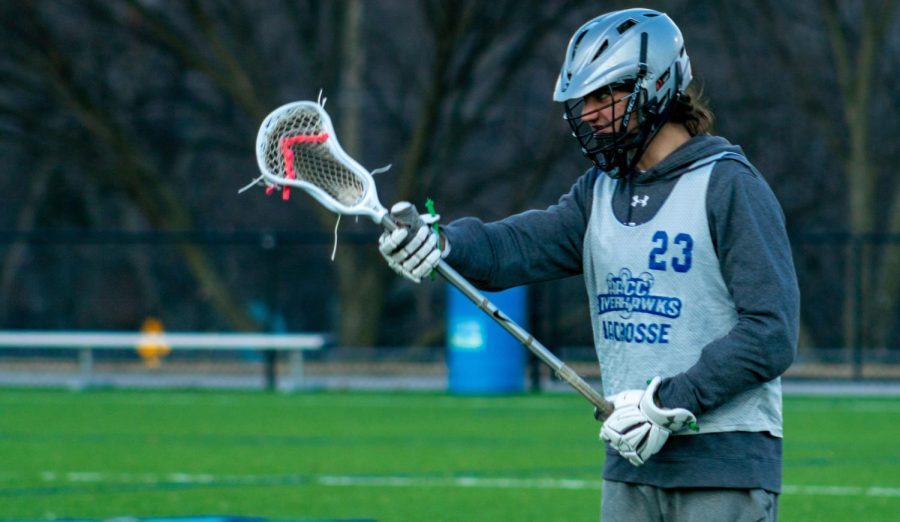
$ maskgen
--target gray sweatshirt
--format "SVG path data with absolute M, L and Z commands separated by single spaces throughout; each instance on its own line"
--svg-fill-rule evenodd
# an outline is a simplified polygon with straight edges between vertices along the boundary
M 782 210 L 764 178 L 749 164 L 731 158 L 717 163 L 710 179 L 706 202 L 709 226 L 724 280 L 737 309 L 738 323 L 727 335 L 707 345 L 695 365 L 683 373 L 664 379 L 659 390 L 660 402 L 667 407 L 684 407 L 698 415 L 721 405 L 748 388 L 776 378 L 788 368 L 795 356 L 799 319 L 799 293 Z M 547 210 L 530 210 L 487 225 L 476 218 L 463 218 L 441 228 L 451 246 L 446 261 L 479 288 L 494 290 L 581 274 L 583 241 L 591 211 L 594 182 L 604 173 L 592 168 L 577 180 L 569 192 Z M 708 487 L 761 488 L 780 493 L 782 440 L 763 432 L 729 432 L 670 438 L 660 453 L 640 467 L 635 467 L 608 448 L 603 478 L 665 487 Z M 717 136 L 697 135 L 650 170 L 636 174 L 618 186 L 613 202 L 614 215 L 623 223 L 643 224 L 654 216 L 687 166 L 716 152 L 741 152 L 740 148 Z

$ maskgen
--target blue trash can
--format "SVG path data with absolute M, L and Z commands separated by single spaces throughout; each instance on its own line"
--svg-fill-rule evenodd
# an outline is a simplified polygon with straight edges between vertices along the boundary
M 474 304 L 456 288 L 448 284 L 447 329 L 449 392 L 464 394 L 496 394 L 520 392 L 524 389 L 525 348 L 510 334 Z M 485 292 L 485 296 L 507 315 L 526 329 L 526 287 L 517 287 L 501 292 Z

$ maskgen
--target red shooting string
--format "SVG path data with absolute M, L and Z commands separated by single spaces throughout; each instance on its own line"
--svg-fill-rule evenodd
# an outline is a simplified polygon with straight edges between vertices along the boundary
M 314 135 L 301 135 L 286 137 L 281 140 L 281 147 L 285 165 L 286 173 L 286 179 L 296 179 L 294 163 L 294 152 L 291 147 L 295 144 L 300 143 L 321 143 L 326 141 L 330 136 L 326 133 Z M 288 200 L 290 195 L 290 187 L 285 185 L 282 190 L 282 196 L 283 200 Z M 274 187 L 268 187 L 267 194 L 271 193 Z

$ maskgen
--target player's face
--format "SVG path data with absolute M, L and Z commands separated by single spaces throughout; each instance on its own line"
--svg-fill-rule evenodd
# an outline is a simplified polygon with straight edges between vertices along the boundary
M 611 133 L 619 130 L 618 125 L 624 116 L 629 96 L 631 91 L 620 89 L 608 90 L 602 89 L 588 95 L 584 99 L 583 111 L 581 115 L 582 120 L 590 125 L 595 133 L 602 134 Z M 629 129 L 636 125 L 636 118 L 630 118 Z

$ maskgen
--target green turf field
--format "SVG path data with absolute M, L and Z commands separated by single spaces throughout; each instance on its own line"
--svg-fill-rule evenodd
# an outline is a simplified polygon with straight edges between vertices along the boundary
M 602 450 L 590 409 L 575 394 L 484 398 L 470 398 L 420 393 L 315 393 L 287 395 L 258 392 L 65 391 L 0 389 L 0 520 L 85 517 L 223 515 L 259 516 L 274 519 L 369 518 L 381 521 L 597 521 Z M 786 398 L 785 491 L 780 504 L 782 520 L 900 520 L 900 398 L 793 398 Z

